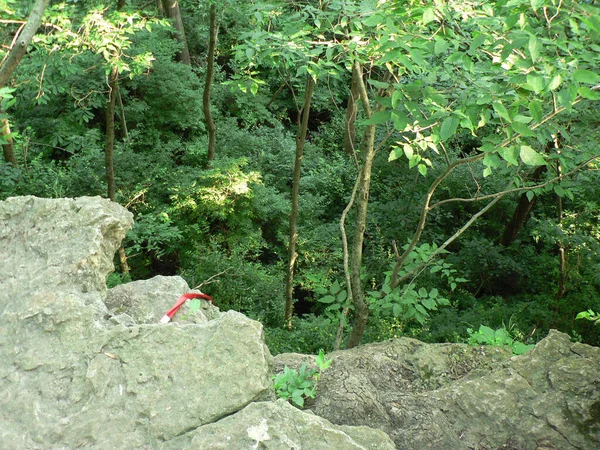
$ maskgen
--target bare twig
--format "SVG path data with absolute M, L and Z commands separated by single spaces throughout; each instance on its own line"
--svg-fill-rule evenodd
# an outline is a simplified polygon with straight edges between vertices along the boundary
M 477 196 L 470 198 L 453 198 L 440 201 L 433 204 L 429 207 L 430 211 L 444 204 L 452 202 L 471 202 L 485 200 L 512 193 L 539 189 L 561 180 L 565 177 L 573 175 L 592 162 L 600 158 L 600 155 L 596 155 L 568 172 L 555 177 L 542 183 L 530 186 L 515 188 L 495 193 L 477 197 Z
M 220 280 L 215 280 L 215 278 L 220 276 L 226 273 L 230 269 L 226 269 L 223 271 L 213 275 L 203 282 L 192 289 L 195 290 L 200 289 L 202 286 L 214 283 L 216 282 L 220 282 Z

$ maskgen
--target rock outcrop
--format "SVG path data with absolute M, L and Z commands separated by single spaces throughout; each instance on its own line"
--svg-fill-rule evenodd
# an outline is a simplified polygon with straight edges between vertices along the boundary
M 231 449 L 256 448 L 257 442 L 267 440 L 266 448 L 291 448 L 289 442 L 298 442 L 304 448 L 319 448 L 320 442 L 343 443 L 341 448 L 394 448 L 388 436 L 377 430 L 332 425 L 325 420 L 273 401 L 272 358 L 264 342 L 261 324 L 233 311 L 222 313 L 205 302 L 199 311 L 177 323 L 159 324 L 158 319 L 189 288 L 180 277 L 156 278 L 106 290 L 106 276 L 112 271 L 114 253 L 132 223 L 132 215 L 123 208 L 102 198 L 48 199 L 21 196 L 0 203 L 0 447 L 8 449 L 173 449 L 204 448 L 230 425 L 240 430 L 228 434 L 225 441 Z M 355 447 L 344 446 L 354 441 Z
M 461 344 L 428 344 L 406 338 L 364 346 L 327 355 L 333 358 L 332 366 L 320 376 L 316 400 L 309 405 L 315 413 L 337 424 L 369 426 L 383 430 L 393 438 L 398 448 L 415 450 L 428 449 L 463 450 L 473 449 L 550 450 L 567 450 L 600 448 L 600 348 L 571 342 L 567 335 L 553 331 L 530 352 L 514 357 L 501 349 L 492 347 L 473 347 Z M 278 355 L 275 362 L 280 359 L 286 360 L 285 355 Z

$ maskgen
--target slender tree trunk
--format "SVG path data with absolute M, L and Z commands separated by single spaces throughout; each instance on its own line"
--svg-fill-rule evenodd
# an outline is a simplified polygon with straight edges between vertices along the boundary
M 129 141 L 130 143 L 129 137 L 128 130 L 124 108 L 124 104 L 123 103 L 119 85 L 117 83 L 117 100 L 119 104 L 121 126 L 125 140 L 129 145 Z
M 352 247 L 350 263 L 351 285 L 355 310 L 354 324 L 347 343 L 347 348 L 352 348 L 359 345 L 367 324 L 369 315 L 369 309 L 365 299 L 363 287 L 360 275 L 361 273 L 364 236 L 366 228 L 372 165 L 375 153 L 374 143 L 376 126 L 370 125 L 365 128 L 363 140 L 362 157 L 362 164 L 359 174 L 359 183 L 357 199 L 357 211 L 356 224 Z M 371 110 L 367 91 L 362 78 L 362 68 L 356 60 L 353 65 L 353 77 L 359 93 L 367 119 L 371 117 Z
M 177 31 L 177 39 L 183 46 L 181 53 L 179 55 L 179 60 L 185 64 L 190 65 L 191 61 L 184 28 L 180 10 L 178 0 L 162 0 L 163 8 L 168 18 L 173 20 L 175 28 Z
M 37 0 L 33 7 L 26 23 L 14 41 L 14 44 L 0 67 L 0 88 L 5 87 L 8 83 L 14 71 L 25 54 L 30 43 L 37 30 L 42 23 L 42 19 L 44 12 L 51 0 Z M 2 145 L 4 160 L 16 167 L 17 161 L 14 152 L 14 144 L 12 138 L 6 136 L 10 134 L 10 126 L 7 118 L 3 118 L 1 122 L 1 134 L 7 142 Z M 0 114 L 6 114 L 3 110 Z M 2 97 L 0 97 L 0 102 L 2 101 Z
M 27 22 L 22 31 L 16 40 L 14 45 L 10 50 L 0 69 L 0 88 L 6 86 L 12 74 L 25 54 L 30 43 L 37 30 L 41 24 L 44 11 L 50 2 L 50 0 L 37 0 L 33 7 Z
M 307 74 L 304 104 L 301 111 L 299 127 L 296 139 L 296 152 L 293 179 L 292 196 L 292 208 L 289 220 L 290 226 L 289 243 L 288 250 L 289 256 L 286 286 L 285 320 L 289 330 L 292 326 L 293 302 L 294 270 L 297 257 L 296 247 L 298 238 L 296 225 L 299 209 L 299 187 L 301 175 L 301 168 L 307 132 L 310 108 L 315 86 L 315 82 L 311 76 Z
M 112 67 L 109 77 L 109 91 L 106 112 L 106 137 L 105 160 L 105 164 L 107 183 L 107 195 L 110 200 L 115 201 L 116 188 L 114 174 L 114 151 L 115 129 L 115 109 L 118 86 L 118 70 L 116 67 Z
M 116 186 L 114 172 L 114 152 L 115 130 L 115 112 L 118 93 L 118 69 L 112 66 L 109 78 L 109 92 L 106 111 L 106 138 L 105 161 L 107 184 L 107 195 L 110 200 L 116 201 Z M 129 268 L 125 251 L 123 246 L 121 245 L 118 251 L 121 268 L 123 273 L 129 274 Z
M 207 59 L 207 65 L 206 78 L 203 96 L 203 107 L 208 133 L 209 140 L 207 161 L 209 166 L 214 158 L 216 142 L 216 128 L 211 114 L 210 105 L 210 96 L 214 71 L 214 61 L 215 51 L 218 29 L 216 23 L 216 4 L 214 3 L 210 6 L 209 33 L 209 43 Z
M 563 298 L 567 291 L 566 284 L 567 286 L 568 274 L 566 260 L 566 251 L 563 242 L 558 241 L 559 259 L 559 275 L 557 292 L 556 297 L 557 301 Z M 562 225 L 563 215 L 563 203 L 561 197 L 557 195 L 558 221 L 558 225 Z M 562 175 L 562 168 L 559 161 L 557 161 L 557 173 L 560 178 Z M 558 142 L 556 139 L 557 146 L 558 148 Z
M 347 302 L 353 302 L 352 285 L 349 264 L 349 253 L 347 237 L 345 226 L 346 217 L 353 205 L 355 200 L 359 185 L 359 178 L 357 177 L 350 199 L 340 218 L 340 230 L 342 239 L 343 253 L 343 265 L 348 297 Z M 334 343 L 334 352 L 340 349 L 344 329 L 350 309 L 347 305 L 342 311 Z
M 525 225 L 534 206 L 537 201 L 537 196 L 534 196 L 530 201 L 524 192 L 520 197 L 518 204 L 509 223 L 506 226 L 501 239 L 500 244 L 505 247 L 508 247 L 516 238 L 519 232 L 523 227 Z M 546 169 L 545 165 L 536 168 L 532 176 L 532 180 L 538 182 Z
M 9 136 L 11 132 L 9 123 L 8 118 L 4 117 L 1 121 L 1 131 L 0 133 L 2 137 L 7 143 L 2 144 L 3 150 L 4 159 L 6 162 L 11 164 L 16 168 L 18 164 L 14 152 L 14 143 L 12 137 Z M 6 114 L 5 112 L 0 110 L 0 115 Z
M 358 88 L 355 82 L 351 81 L 351 91 L 347 106 L 345 122 L 344 143 L 344 151 L 349 154 L 355 156 L 355 138 L 356 132 L 355 123 L 358 110 L 358 103 L 359 97 Z

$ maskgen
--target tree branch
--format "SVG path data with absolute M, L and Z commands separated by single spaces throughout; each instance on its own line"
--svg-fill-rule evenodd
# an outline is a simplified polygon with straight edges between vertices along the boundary
M 6 86 L 12 74 L 25 54 L 30 43 L 37 30 L 41 24 L 44 11 L 50 2 L 50 0 L 38 0 L 33 7 L 27 22 L 21 33 L 16 40 L 4 62 L 0 68 L 0 88 Z

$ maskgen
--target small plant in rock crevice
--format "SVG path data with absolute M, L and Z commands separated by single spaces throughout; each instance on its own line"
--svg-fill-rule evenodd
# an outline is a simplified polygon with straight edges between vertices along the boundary
M 302 364 L 298 370 L 289 368 L 285 365 L 283 373 L 273 376 L 275 390 L 279 398 L 284 399 L 301 408 L 304 406 L 304 402 L 306 398 L 314 398 L 316 394 L 316 387 L 320 374 L 330 366 L 332 361 L 331 359 L 326 360 L 323 350 L 320 350 L 318 355 L 315 361 L 319 370 L 308 368 L 306 364 Z
M 525 353 L 535 347 L 532 344 L 528 345 L 520 341 L 514 336 L 515 332 L 511 329 L 507 329 L 505 325 L 495 330 L 485 325 L 480 325 L 479 330 L 475 331 L 471 328 L 466 329 L 469 334 L 468 343 L 472 345 L 480 345 L 505 346 L 510 347 L 515 355 L 520 355 Z

